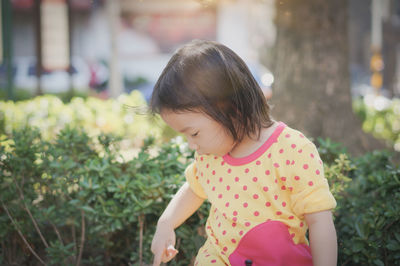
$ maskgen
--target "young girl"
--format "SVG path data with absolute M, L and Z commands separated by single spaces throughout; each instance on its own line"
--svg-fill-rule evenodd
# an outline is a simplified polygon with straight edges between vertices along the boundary
M 185 171 L 187 181 L 176 194 L 160 218 L 152 244 L 155 265 L 169 261 L 176 255 L 174 230 L 196 211 L 206 199 L 212 204 L 206 226 L 207 240 L 197 254 L 195 265 L 245 265 L 251 261 L 253 266 L 268 265 L 336 265 L 337 255 L 336 234 L 330 210 L 337 205 L 329 189 L 327 181 L 324 177 L 323 166 L 314 144 L 297 131 L 280 122 L 272 120 L 269 114 L 269 108 L 260 88 L 245 64 L 232 50 L 216 42 L 196 40 L 182 47 L 172 57 L 155 85 L 151 101 L 151 111 L 160 114 L 163 120 L 175 130 L 186 135 L 190 147 L 196 151 L 195 160 Z M 309 243 L 306 237 L 307 227 L 309 231 Z

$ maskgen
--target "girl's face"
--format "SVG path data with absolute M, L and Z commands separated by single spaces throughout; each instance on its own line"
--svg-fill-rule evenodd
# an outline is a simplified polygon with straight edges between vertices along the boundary
M 162 119 L 172 128 L 176 131 L 184 134 L 187 138 L 190 148 L 195 150 L 199 155 L 206 154 L 211 154 L 219 156 L 224 156 L 232 150 L 235 144 L 233 138 L 223 126 L 205 114 L 200 112 L 195 112 L 187 111 L 178 113 L 168 110 L 162 110 L 161 115 Z

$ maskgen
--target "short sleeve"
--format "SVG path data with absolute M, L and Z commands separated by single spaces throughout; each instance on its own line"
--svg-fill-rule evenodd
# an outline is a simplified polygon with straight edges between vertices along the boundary
M 195 194 L 201 198 L 206 199 L 207 197 L 201 185 L 198 181 L 197 170 L 196 164 L 197 163 L 193 162 L 186 168 L 185 172 L 185 176 L 188 183 L 190 187 Z
M 324 175 L 323 165 L 315 145 L 311 142 L 309 142 L 296 152 L 294 156 L 295 166 L 291 172 L 289 179 L 291 190 L 291 205 L 292 209 L 297 216 L 302 217 L 306 214 L 332 209 L 336 207 L 336 201 L 329 189 L 329 186 L 327 180 Z

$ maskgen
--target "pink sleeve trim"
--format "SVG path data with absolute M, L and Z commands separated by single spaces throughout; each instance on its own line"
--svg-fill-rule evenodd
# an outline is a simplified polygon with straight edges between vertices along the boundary
M 277 142 L 277 140 L 280 135 L 286 126 L 283 122 L 279 122 L 278 126 L 277 127 L 271 136 L 267 139 L 265 143 L 253 153 L 245 157 L 240 158 L 236 158 L 232 157 L 228 154 L 224 155 L 223 157 L 224 161 L 231 165 L 235 166 L 247 164 L 255 160 L 265 153 L 273 143 Z

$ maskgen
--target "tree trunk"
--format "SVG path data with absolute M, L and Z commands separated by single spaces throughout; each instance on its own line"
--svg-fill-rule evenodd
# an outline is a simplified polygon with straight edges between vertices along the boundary
M 290 126 L 300 130 L 310 137 L 316 138 L 318 137 L 329 138 L 334 141 L 343 143 L 350 153 L 358 155 L 372 149 L 386 147 L 381 143 L 361 130 L 361 121 L 353 114 L 350 87 L 347 24 L 348 8 L 348 0 L 337 0 L 333 1 L 319 0 L 298 1 L 294 0 L 276 0 L 276 15 L 277 37 L 274 49 L 274 72 L 275 76 L 274 93 L 271 102 L 273 106 L 272 114 L 275 119 L 283 121 Z

